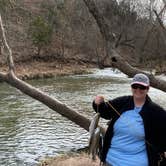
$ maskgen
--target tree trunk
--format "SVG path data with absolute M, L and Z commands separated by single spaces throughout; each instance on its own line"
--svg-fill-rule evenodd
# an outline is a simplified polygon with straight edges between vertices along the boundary
M 11 72 L 8 74 L 0 73 L 0 79 L 6 82 L 10 85 L 18 89 L 22 92 L 31 97 L 41 102 L 53 110 L 57 112 L 63 116 L 74 122 L 81 127 L 88 131 L 89 131 L 90 120 L 81 115 L 64 104 L 57 100 L 51 97 L 27 83 L 17 78 L 13 72 Z
M 4 46 L 5 52 L 7 57 L 7 61 L 9 68 L 8 73 L 4 73 L 0 72 L 0 81 L 4 81 L 10 85 L 18 89 L 22 92 L 35 99 L 41 102 L 53 110 L 57 112 L 63 116 L 74 122 L 81 127 L 88 131 L 89 131 L 90 120 L 83 116 L 78 113 L 59 101 L 51 97 L 39 90 L 27 83 L 17 78 L 14 72 L 14 64 L 12 55 L 12 51 L 9 46 L 7 42 L 5 32 L 2 21 L 1 16 L 0 14 L 0 25 L 2 36 L 2 41 Z M 104 129 L 101 130 L 104 131 Z M 8 55 L 7 53 L 8 51 Z

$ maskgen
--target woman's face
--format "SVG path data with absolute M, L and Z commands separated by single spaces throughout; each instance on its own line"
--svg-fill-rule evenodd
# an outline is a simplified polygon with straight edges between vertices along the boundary
M 145 99 L 147 94 L 149 90 L 149 87 L 146 87 L 142 85 L 137 84 L 133 84 L 131 87 L 133 96 L 135 99 Z

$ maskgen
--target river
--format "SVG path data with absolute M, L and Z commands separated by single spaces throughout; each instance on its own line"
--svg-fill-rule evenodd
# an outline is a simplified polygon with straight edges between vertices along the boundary
M 0 155 L 0 166 L 36 166 L 43 157 L 50 156 L 54 156 L 87 146 L 89 134 L 86 131 L 67 119 L 63 117 L 39 102 L 23 94 L 16 89 L 2 82 L 0 85 Z M 117 71 L 109 69 L 103 70 L 94 70 L 94 74 L 83 75 L 63 76 L 50 79 L 44 79 L 27 81 L 32 85 L 43 91 L 53 97 L 58 99 L 85 116 L 91 119 L 94 113 L 91 107 L 91 103 L 95 95 L 100 94 L 104 95 L 107 99 L 116 97 L 120 95 L 130 95 L 130 81 L 132 80 L 125 75 Z M 158 89 L 150 88 L 149 94 L 153 100 L 165 108 L 166 106 L 166 94 Z

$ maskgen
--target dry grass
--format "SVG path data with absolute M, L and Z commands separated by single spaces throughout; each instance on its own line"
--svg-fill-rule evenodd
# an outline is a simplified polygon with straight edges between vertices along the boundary
M 38 165 L 40 166 L 99 166 L 100 161 L 99 160 L 99 159 L 94 160 L 96 161 L 92 161 L 92 160 L 87 154 L 83 153 L 80 154 L 72 155 L 73 156 L 69 155 L 64 155 L 54 158 L 47 159 L 41 162 L 42 163 Z

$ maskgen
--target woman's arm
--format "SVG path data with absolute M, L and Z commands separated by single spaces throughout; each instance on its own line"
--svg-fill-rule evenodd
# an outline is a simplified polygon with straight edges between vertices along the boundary
M 108 102 L 104 101 L 104 97 L 102 96 L 96 96 L 94 100 L 92 105 L 94 110 L 97 112 L 99 112 L 102 118 L 109 119 L 110 119 L 115 116 L 120 116 L 120 112 L 124 106 L 127 101 L 129 97 L 127 96 L 119 97 L 112 100 L 106 101 Z

